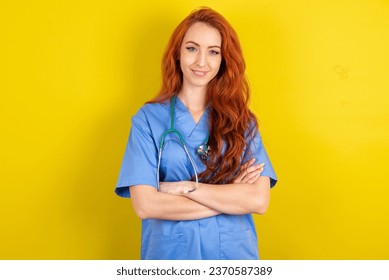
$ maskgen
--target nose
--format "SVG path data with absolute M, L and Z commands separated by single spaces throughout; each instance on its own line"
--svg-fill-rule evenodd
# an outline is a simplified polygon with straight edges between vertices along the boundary
M 197 60 L 196 62 L 199 67 L 204 67 L 206 64 L 206 52 L 199 52 L 197 56 Z

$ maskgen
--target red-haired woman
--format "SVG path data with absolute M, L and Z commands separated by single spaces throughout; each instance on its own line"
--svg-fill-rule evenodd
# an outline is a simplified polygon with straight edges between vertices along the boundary
M 142 107 L 132 119 L 132 126 L 118 182 L 115 190 L 118 195 L 131 198 L 136 213 L 142 220 L 142 238 L 141 259 L 259 259 L 256 230 L 251 213 L 263 214 L 268 207 L 271 187 L 275 185 L 277 178 L 261 141 L 255 116 L 248 110 L 249 89 L 245 74 L 245 65 L 237 35 L 228 22 L 219 14 L 208 8 L 202 8 L 193 12 L 178 25 L 171 37 L 164 55 L 162 64 L 163 82 L 159 95 Z

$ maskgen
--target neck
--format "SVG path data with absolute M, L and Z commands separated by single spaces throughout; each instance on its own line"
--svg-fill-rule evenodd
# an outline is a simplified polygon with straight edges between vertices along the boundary
M 206 90 L 207 89 L 203 88 L 185 89 L 184 87 L 179 91 L 178 96 L 185 106 L 191 111 L 199 112 L 203 112 L 205 110 L 206 104 Z

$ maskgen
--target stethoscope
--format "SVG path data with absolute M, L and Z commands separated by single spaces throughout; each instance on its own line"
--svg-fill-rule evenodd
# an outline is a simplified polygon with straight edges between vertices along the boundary
M 167 142 L 171 140 L 177 141 L 183 148 L 185 152 L 189 159 L 195 174 L 195 187 L 187 192 L 192 192 L 196 190 L 198 186 L 198 173 L 193 159 L 188 151 L 185 143 L 184 138 L 180 131 L 174 128 L 174 118 L 175 104 L 177 96 L 175 95 L 171 98 L 170 114 L 171 122 L 170 129 L 167 130 L 162 134 L 159 146 L 159 151 L 157 169 L 157 190 L 160 191 L 159 176 L 160 166 L 163 150 Z M 210 148 L 208 144 L 209 134 L 205 139 L 203 144 L 200 145 L 197 150 L 198 155 L 200 156 L 202 160 L 208 160 Z M 169 133 L 173 133 L 177 135 L 179 139 L 173 138 L 170 139 L 165 142 L 165 138 Z

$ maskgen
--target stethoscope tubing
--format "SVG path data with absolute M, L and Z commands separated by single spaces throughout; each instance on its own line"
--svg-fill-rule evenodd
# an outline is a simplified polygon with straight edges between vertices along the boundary
M 185 143 L 184 138 L 180 132 L 180 131 L 174 128 L 174 104 L 176 97 L 175 95 L 172 99 L 171 104 L 171 108 L 170 112 L 171 116 L 171 127 L 162 134 L 159 147 L 157 166 L 157 175 L 156 173 L 157 181 L 157 190 L 160 191 L 160 175 L 159 175 L 162 156 L 164 148 L 167 142 L 171 140 L 177 141 L 183 148 L 185 152 L 189 159 L 194 171 L 195 175 L 195 187 L 192 189 L 187 192 L 192 192 L 196 190 L 198 187 L 198 174 L 197 169 L 195 163 L 188 150 Z M 165 142 L 165 140 L 166 136 L 171 133 L 175 134 L 178 136 L 179 140 L 175 138 L 170 139 Z

